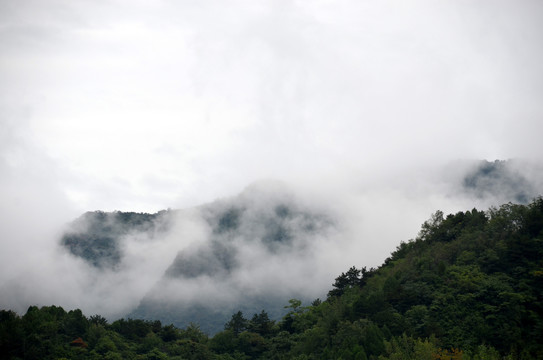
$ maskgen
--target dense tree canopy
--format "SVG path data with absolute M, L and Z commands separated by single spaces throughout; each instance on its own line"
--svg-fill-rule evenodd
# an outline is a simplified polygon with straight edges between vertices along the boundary
M 22 316 L 8 310 L 0 310 L 0 359 L 50 359 L 69 358 L 94 359 L 413 359 L 543 359 L 543 226 L 543 199 L 539 198 L 527 205 L 506 204 L 483 212 L 475 209 L 445 216 L 439 211 L 424 223 L 417 239 L 401 243 L 380 268 L 374 269 L 352 267 L 337 278 L 325 301 L 316 300 L 308 307 L 293 298 L 286 307 L 289 312 L 281 319 L 271 320 L 265 310 L 246 319 L 241 311 L 235 312 L 223 330 L 210 338 L 194 323 L 183 329 L 153 321 L 122 319 L 110 323 L 98 314 L 86 318 L 80 310 L 66 311 L 58 306 L 32 307 Z

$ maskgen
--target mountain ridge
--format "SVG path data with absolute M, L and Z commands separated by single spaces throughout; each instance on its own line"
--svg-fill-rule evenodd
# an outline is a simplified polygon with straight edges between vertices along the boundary
M 270 319 L 264 310 L 249 319 L 236 309 L 221 331 L 209 338 L 196 324 L 189 324 L 183 329 L 149 320 L 122 319 L 109 323 L 98 314 L 87 318 L 79 310 L 65 311 L 57 306 L 31 307 L 23 317 L 9 311 L 0 310 L 0 358 L 26 357 L 30 359 L 59 356 L 89 359 L 112 357 L 135 358 L 138 354 L 147 358 L 229 359 L 376 359 L 461 359 L 466 360 L 543 359 L 543 276 L 543 197 L 538 197 L 526 205 L 509 203 L 483 211 L 475 209 L 448 214 L 437 211 L 422 225 L 418 237 L 407 242 L 401 242 L 380 267 L 373 269 L 352 267 L 337 277 L 326 299 L 313 301 L 310 306 L 302 306 L 302 301 L 292 298 L 285 307 L 286 313 L 276 321 Z

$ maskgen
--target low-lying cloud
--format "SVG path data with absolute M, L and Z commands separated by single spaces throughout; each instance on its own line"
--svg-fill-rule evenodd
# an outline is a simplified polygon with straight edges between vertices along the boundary
M 379 266 L 400 242 L 416 237 L 421 223 L 439 208 L 446 213 L 476 208 L 483 209 L 509 201 L 517 193 L 537 195 L 534 189 L 543 190 L 541 180 L 542 168 L 536 164 L 519 161 L 497 162 L 454 162 L 438 168 L 424 168 L 386 178 L 351 179 L 341 184 L 325 184 L 319 189 L 273 181 L 262 181 L 249 186 L 241 193 L 190 209 L 164 211 L 153 215 L 135 214 L 128 220 L 128 213 L 87 213 L 69 226 L 62 227 L 67 234 L 112 234 L 111 244 L 119 255 L 104 262 L 91 260 L 108 253 L 78 252 L 62 244 L 60 228 L 48 233 L 38 228 L 22 226 L 12 233 L 12 241 L 33 241 L 42 235 L 41 246 L 12 248 L 10 254 L 18 258 L 4 257 L 0 302 L 1 306 L 23 312 L 32 304 L 55 304 L 70 308 L 81 308 L 87 314 L 99 313 L 113 319 L 124 316 L 156 317 L 176 322 L 182 326 L 193 319 L 194 308 L 216 311 L 223 315 L 242 307 L 256 311 L 273 305 L 278 312 L 289 298 L 302 298 L 305 302 L 325 297 L 335 277 L 353 265 L 372 267 Z M 480 192 L 466 185 L 465 179 L 473 179 L 478 174 L 483 177 Z M 41 229 L 52 228 L 45 220 Z M 121 215 L 130 222 L 122 224 Z M 493 179 L 484 177 L 494 173 Z M 104 219 L 102 223 L 96 223 L 96 219 Z

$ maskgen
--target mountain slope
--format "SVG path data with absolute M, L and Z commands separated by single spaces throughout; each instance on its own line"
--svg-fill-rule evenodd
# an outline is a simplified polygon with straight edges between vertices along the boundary
M 163 235 L 171 227 L 171 212 L 166 210 L 153 214 L 115 211 L 110 213 L 101 211 L 87 212 L 70 224 L 61 239 L 61 245 L 67 249 L 75 256 L 80 257 L 93 266 L 99 268 L 114 269 L 119 266 L 123 256 L 122 247 L 122 237 L 143 234 L 151 238 Z
M 417 239 L 401 244 L 378 269 L 352 268 L 338 276 L 326 301 L 315 300 L 311 306 L 305 306 L 297 299 L 288 301 L 287 312 L 278 323 L 269 319 L 267 313 L 261 312 L 248 319 L 240 312 L 234 312 L 222 331 L 209 338 L 194 324 L 180 330 L 170 325 L 164 326 L 160 321 L 118 320 L 109 325 L 99 314 L 87 318 L 78 310 L 67 312 L 56 306 L 38 308 L 32 305 L 22 317 L 10 311 L 0 311 L 0 358 L 79 358 L 84 359 L 121 358 L 254 359 L 454 359 L 543 359 L 543 201 L 541 197 L 526 205 L 507 204 L 483 212 L 475 209 L 445 216 L 439 210 L 423 225 Z
M 302 345 L 293 352 L 309 352 L 315 356 L 355 358 L 354 346 L 364 347 L 366 355 L 387 358 L 421 358 L 414 355 L 417 346 L 432 348 L 435 353 L 440 349 L 462 349 L 465 353 L 492 352 L 494 348 L 503 355 L 509 354 L 516 359 L 543 359 L 543 347 L 540 341 L 543 337 L 543 198 L 538 198 L 528 205 L 507 204 L 484 212 L 475 210 L 443 216 L 439 211 L 428 221 L 424 223 L 417 239 L 401 244 L 380 268 L 362 272 L 352 269 L 338 278 L 327 302 L 312 308 L 296 318 L 292 327 L 300 334 Z M 371 345 L 363 339 L 370 329 L 376 334 Z M 454 358 L 454 351 L 443 351 L 444 357 Z M 427 343 L 416 342 L 417 338 L 434 339 Z
M 106 284 L 103 289 L 98 287 L 96 292 L 103 292 L 109 284 L 124 283 L 127 289 L 138 289 L 127 306 L 116 314 L 173 322 L 178 326 L 186 326 L 190 321 L 200 323 L 205 331 L 212 333 L 219 331 L 232 312 L 238 309 L 251 314 L 266 309 L 274 319 L 285 315 L 280 306 L 293 297 L 308 301 L 323 295 L 329 282 L 322 280 L 332 272 L 327 266 L 338 263 L 342 256 L 338 251 L 324 263 L 330 250 L 340 249 L 340 236 L 334 236 L 342 225 L 339 218 L 307 201 L 302 201 L 285 186 L 278 183 L 261 183 L 250 186 L 238 196 L 223 199 L 188 210 L 168 210 L 153 214 L 89 212 L 71 224 L 61 241 L 62 246 L 98 270 L 91 286 Z M 524 176 L 521 163 L 513 161 L 482 162 L 461 166 L 463 176 L 450 178 L 449 193 L 466 198 L 487 198 L 525 201 L 538 187 L 532 176 Z M 147 275 L 145 282 L 140 281 L 141 274 Z M 353 244 L 357 243 L 357 238 L 348 238 Z M 365 249 L 371 251 L 369 242 Z M 484 256 L 493 256 L 491 252 Z
M 61 241 L 61 245 L 99 270 L 104 278 L 112 273 L 121 274 L 126 268 L 137 269 L 146 253 L 138 254 L 139 258 L 130 257 L 130 251 L 144 243 L 148 249 L 163 247 L 162 257 L 157 257 L 154 263 L 164 266 L 164 271 L 146 291 L 138 306 L 128 316 L 172 322 L 179 327 L 196 321 L 209 333 L 220 331 L 233 310 L 239 308 L 249 312 L 258 312 L 268 308 L 272 317 L 279 318 L 285 311 L 278 310 L 292 295 L 305 299 L 322 292 L 326 285 L 319 277 L 320 272 L 315 269 L 322 244 L 331 242 L 329 235 L 335 231 L 336 221 L 331 214 L 293 194 L 284 184 L 277 182 L 262 182 L 251 185 L 238 196 L 223 199 L 188 210 L 172 210 L 151 214 L 89 212 L 71 224 Z M 311 280 L 307 282 L 291 276 L 291 268 L 311 274 Z
M 192 322 L 198 322 L 203 330 L 209 333 L 220 331 L 234 309 L 240 309 L 248 313 L 256 313 L 265 308 L 273 318 L 278 318 L 284 314 L 280 307 L 292 296 L 307 298 L 308 288 L 314 287 L 313 282 L 297 285 L 302 281 L 290 276 L 289 269 L 297 266 L 301 271 L 308 272 L 317 264 L 313 256 L 320 243 L 328 241 L 328 234 L 334 231 L 335 223 L 331 216 L 311 208 L 287 192 L 267 191 L 257 186 L 247 190 L 238 197 L 222 200 L 199 208 L 198 212 L 204 221 L 207 237 L 180 250 L 160 281 L 150 290 L 130 316 L 148 319 L 160 319 L 183 327 Z

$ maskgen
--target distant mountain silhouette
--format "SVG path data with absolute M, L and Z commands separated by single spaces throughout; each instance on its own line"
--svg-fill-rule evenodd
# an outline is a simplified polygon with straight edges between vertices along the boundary
M 525 176 L 516 169 L 514 161 L 508 160 L 497 160 L 490 162 L 485 160 L 480 162 L 476 167 L 467 173 L 463 179 L 463 187 L 468 193 L 476 196 L 482 198 L 489 196 L 496 196 L 505 200 L 524 204 L 528 203 L 538 194 L 534 186 Z

